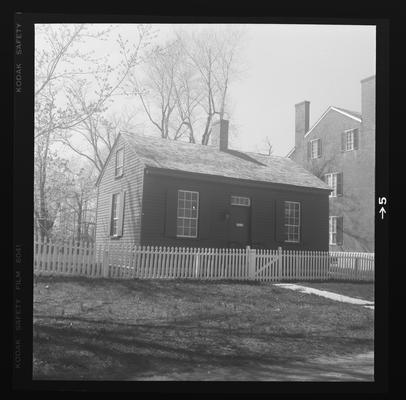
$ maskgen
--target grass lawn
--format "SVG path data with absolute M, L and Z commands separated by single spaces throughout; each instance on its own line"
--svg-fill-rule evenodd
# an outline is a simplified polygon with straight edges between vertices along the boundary
M 366 282 L 336 282 L 333 281 L 329 282 L 295 282 L 296 284 L 304 286 L 311 287 L 316 289 L 330 291 L 339 294 L 347 296 L 370 301 L 374 302 L 374 283 Z
M 34 379 L 89 380 L 120 380 L 181 379 L 204 380 L 279 380 L 288 379 L 287 371 L 294 371 L 294 366 L 304 365 L 304 369 L 315 376 L 329 368 L 337 369 L 337 363 L 312 363 L 319 357 L 343 357 L 373 351 L 373 312 L 363 307 L 342 303 L 265 284 L 228 282 L 90 279 L 67 277 L 39 277 L 34 287 L 34 320 L 33 369 Z

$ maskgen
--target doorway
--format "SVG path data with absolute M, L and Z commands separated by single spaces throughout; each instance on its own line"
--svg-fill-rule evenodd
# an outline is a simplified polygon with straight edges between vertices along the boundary
M 250 207 L 242 206 L 233 206 L 233 204 L 230 208 L 229 229 L 229 247 L 234 248 L 244 248 L 250 244 Z

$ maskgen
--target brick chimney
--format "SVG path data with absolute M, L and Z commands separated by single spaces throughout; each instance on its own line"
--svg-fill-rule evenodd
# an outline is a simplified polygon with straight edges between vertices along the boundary
M 226 151 L 228 148 L 228 134 L 229 122 L 228 120 L 220 119 L 212 124 L 212 131 L 210 135 L 210 145 L 216 147 L 221 151 Z
M 361 105 L 362 123 L 364 131 L 371 132 L 371 131 L 375 132 L 375 75 L 361 80 Z
M 304 101 L 295 105 L 295 146 L 297 149 L 301 148 L 303 141 L 304 136 L 309 129 L 310 109 L 310 101 Z

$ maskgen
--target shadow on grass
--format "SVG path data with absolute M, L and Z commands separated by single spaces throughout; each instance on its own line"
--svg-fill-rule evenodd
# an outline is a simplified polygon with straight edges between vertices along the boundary
M 221 327 L 185 328 L 176 324 L 157 325 L 153 324 L 133 324 L 109 323 L 76 317 L 67 319 L 62 317 L 53 319 L 64 323 L 58 326 L 35 324 L 34 357 L 46 364 L 54 365 L 53 372 L 46 374 L 40 368 L 33 372 L 36 378 L 57 379 L 111 379 L 115 380 L 140 379 L 144 376 L 169 376 L 173 373 L 191 377 L 190 372 L 196 369 L 200 380 L 207 379 L 208 371 L 219 369 L 224 379 L 231 379 L 230 370 L 243 375 L 243 380 L 258 380 L 258 376 L 267 381 L 273 374 L 292 373 L 293 369 L 297 368 L 308 375 L 326 374 L 325 366 L 317 364 L 305 363 L 304 355 L 298 356 L 293 352 L 281 351 L 281 346 L 289 349 L 289 339 L 295 339 L 299 346 L 305 346 L 308 340 L 314 341 L 316 336 L 303 333 L 290 334 L 279 332 L 272 332 L 264 334 L 251 334 L 245 331 L 233 330 L 227 335 Z M 339 343 L 349 347 L 361 344 L 372 348 L 373 340 L 317 335 L 317 342 L 330 346 Z M 274 344 L 267 351 L 259 352 L 246 347 L 235 345 L 234 338 L 250 340 L 263 340 Z M 81 323 L 80 327 L 66 325 L 67 321 Z M 337 372 L 337 365 L 331 365 L 331 372 Z M 179 376 L 175 379 L 184 379 Z

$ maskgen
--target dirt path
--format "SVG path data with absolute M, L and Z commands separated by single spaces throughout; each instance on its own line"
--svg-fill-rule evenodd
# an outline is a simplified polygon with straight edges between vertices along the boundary
M 174 371 L 163 375 L 145 376 L 136 376 L 133 380 L 191 381 L 374 381 L 374 355 L 372 351 L 367 353 L 352 356 L 330 357 L 320 357 L 300 362 L 288 362 L 284 364 L 279 362 L 273 365 L 259 363 L 237 367 L 215 367 L 208 369 L 201 369 L 197 366 L 187 372 L 178 372 Z

